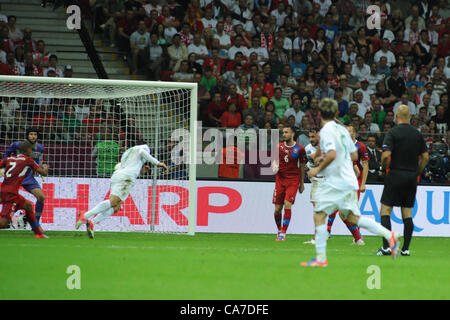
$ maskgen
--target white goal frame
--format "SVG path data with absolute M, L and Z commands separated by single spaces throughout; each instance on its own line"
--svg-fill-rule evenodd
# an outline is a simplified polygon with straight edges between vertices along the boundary
M 197 83 L 177 82 L 151 81 L 125 80 L 99 79 L 68 78 L 46 77 L 22 76 L 10 76 L 0 75 L 0 82 L 25 83 L 57 84 L 76 85 L 89 85 L 100 86 L 123 87 L 138 87 L 177 89 L 186 89 L 191 91 L 190 98 L 190 104 L 189 131 L 190 135 L 189 146 L 189 199 L 188 222 L 188 235 L 195 235 L 196 217 L 196 196 L 197 192 L 196 187 L 196 155 L 197 151 L 196 147 L 197 137 L 197 97 L 198 87 Z M 17 97 L 17 94 L 4 92 L 1 96 Z M 84 98 L 82 95 L 80 98 Z

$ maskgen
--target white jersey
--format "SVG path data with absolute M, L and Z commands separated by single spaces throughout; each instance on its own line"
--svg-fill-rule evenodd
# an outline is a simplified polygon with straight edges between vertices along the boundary
M 318 164 L 314 162 L 315 161 L 310 158 L 311 156 L 311 155 L 315 154 L 317 150 L 316 146 L 315 148 L 310 142 L 305 148 L 305 150 L 307 158 L 308 161 L 306 165 L 308 169 L 311 169 L 318 166 Z
M 320 131 L 320 148 L 325 156 L 330 150 L 336 150 L 336 157 L 321 173 L 325 178 L 323 183 L 335 189 L 343 191 L 354 190 L 358 190 L 358 182 L 353 169 L 353 164 L 349 153 L 357 151 L 354 142 L 353 142 L 347 129 L 333 121 L 328 121 Z
M 150 148 L 146 145 L 138 145 L 128 149 L 124 152 L 121 158 L 120 164 L 118 168 L 114 173 L 130 176 L 136 178 L 138 177 L 143 166 L 146 162 L 150 162 L 151 164 L 155 165 L 159 164 L 159 161 L 150 155 Z

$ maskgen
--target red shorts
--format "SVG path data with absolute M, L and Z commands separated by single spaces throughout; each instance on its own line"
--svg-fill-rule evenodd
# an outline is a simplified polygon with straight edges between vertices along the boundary
M 3 208 L 2 209 L 0 216 L 0 218 L 5 218 L 9 220 L 11 220 L 12 215 L 17 211 L 23 208 L 27 200 L 22 196 L 18 194 L 9 193 L 5 192 L 0 194 L 2 201 Z
M 277 178 L 276 181 L 275 188 L 273 196 L 273 204 L 281 205 L 286 201 L 293 203 L 295 202 L 295 198 L 299 188 L 300 182 L 299 180 L 295 180 L 281 179 Z

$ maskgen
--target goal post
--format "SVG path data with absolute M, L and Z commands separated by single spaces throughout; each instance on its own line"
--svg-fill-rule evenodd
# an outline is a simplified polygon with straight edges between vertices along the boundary
M 138 179 L 128 199 L 124 201 L 120 211 L 98 225 L 98 230 L 123 231 L 178 232 L 195 235 L 196 215 L 196 189 L 197 83 L 64 78 L 7 76 L 0 76 L 0 104 L 1 108 L 0 131 L 0 151 L 3 156 L 11 143 L 25 140 L 27 128 L 35 127 L 39 129 L 39 141 L 44 147 L 43 162 L 50 164 L 49 175 L 45 180 L 35 177 L 46 195 L 41 223 L 47 230 L 73 230 L 77 213 L 92 207 L 109 196 L 109 180 L 122 153 L 140 140 L 147 141 L 152 155 L 169 166 L 171 172 L 167 175 L 162 168 L 153 167 L 151 171 Z M 20 192 L 34 204 L 35 198 L 24 191 Z

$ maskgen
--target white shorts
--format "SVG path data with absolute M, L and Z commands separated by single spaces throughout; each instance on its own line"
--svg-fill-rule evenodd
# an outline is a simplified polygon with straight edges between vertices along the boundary
M 134 185 L 136 183 L 136 179 L 130 176 L 116 171 L 112 176 L 111 179 L 111 193 L 109 194 L 119 197 L 122 201 L 126 200 L 129 194 L 131 189 Z
M 331 187 L 326 184 L 321 184 L 315 193 L 314 196 L 316 199 L 314 210 L 316 212 L 323 212 L 329 215 L 333 213 L 337 210 L 341 212 L 344 217 L 347 217 L 350 211 L 356 216 L 360 216 L 359 203 L 358 204 L 357 190 L 339 190 Z
M 323 180 L 322 178 L 318 179 L 319 178 L 313 178 L 311 182 L 310 200 L 312 202 L 317 202 L 317 192 L 320 187 L 320 185 Z

